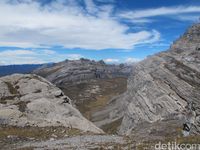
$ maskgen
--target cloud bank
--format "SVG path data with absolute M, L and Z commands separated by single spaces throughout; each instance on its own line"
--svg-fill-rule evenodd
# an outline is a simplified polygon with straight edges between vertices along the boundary
M 135 45 L 154 42 L 158 41 L 160 37 L 159 32 L 155 30 L 143 30 L 136 32 L 128 32 L 129 26 L 121 23 L 113 17 L 113 4 L 107 4 L 96 6 L 93 0 L 85 0 L 83 5 L 81 5 L 76 1 L 69 0 L 65 1 L 60 0 L 52 2 L 46 5 L 42 5 L 36 1 L 27 0 L 19 2 L 17 1 L 11 3 L 6 0 L 2 0 L 0 3 L 0 42 L 0 46 L 9 46 L 25 48 L 50 47 L 59 45 L 68 48 L 78 48 L 94 50 L 109 49 L 109 48 L 118 49 L 132 49 Z
M 197 21 L 199 17 L 199 15 L 195 14 L 191 14 L 194 13 L 200 13 L 200 6 L 177 6 L 175 7 L 163 7 L 147 9 L 140 10 L 126 11 L 119 13 L 118 16 L 124 19 L 128 19 L 130 21 L 137 23 L 137 22 L 142 23 L 152 22 L 153 20 L 148 18 L 151 18 L 159 16 L 163 16 L 167 17 L 172 18 L 183 21 L 187 21 L 190 17 L 190 21 L 192 18 L 192 21 Z M 191 15 L 186 15 L 186 14 L 190 14 Z

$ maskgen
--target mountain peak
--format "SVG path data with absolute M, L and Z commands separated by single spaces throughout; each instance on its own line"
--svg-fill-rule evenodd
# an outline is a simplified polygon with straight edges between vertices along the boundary
M 181 37 L 172 44 L 171 49 L 171 50 L 176 52 L 178 53 L 186 51 L 191 51 L 200 50 L 200 23 L 199 23 L 192 25 Z

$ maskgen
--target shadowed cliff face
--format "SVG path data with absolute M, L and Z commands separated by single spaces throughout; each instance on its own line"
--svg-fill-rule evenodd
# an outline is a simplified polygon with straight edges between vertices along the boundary
M 135 66 L 131 75 L 128 81 L 127 92 L 114 101 L 118 106 L 114 110 L 120 113 L 123 118 L 122 123 L 120 127 L 120 133 L 130 133 L 139 123 L 146 122 L 152 123 L 158 121 L 169 119 L 174 119 L 182 123 L 189 121 L 192 125 L 192 132 L 200 134 L 200 64 L 200 24 L 197 24 L 188 29 L 188 30 L 181 38 L 174 42 L 174 43 L 169 50 L 155 55 L 150 57 L 139 63 Z M 118 118 L 118 116 L 113 116 L 113 118 Z

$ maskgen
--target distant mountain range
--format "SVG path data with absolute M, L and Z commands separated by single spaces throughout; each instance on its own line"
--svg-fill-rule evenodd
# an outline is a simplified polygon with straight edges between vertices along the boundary
M 0 76 L 10 75 L 16 73 L 23 73 L 27 74 L 25 73 L 30 73 L 34 70 L 38 68 L 43 66 L 45 64 L 26 64 L 22 65 L 14 65 L 0 66 Z
M 101 79 L 119 77 L 128 77 L 130 73 L 132 68 L 128 65 L 124 64 L 117 65 L 113 64 L 106 64 L 103 60 L 99 61 L 96 61 L 82 58 L 79 60 L 66 60 L 61 62 L 46 66 L 43 66 L 33 71 L 33 73 L 34 73 L 43 77 L 47 79 L 51 82 L 57 85 L 60 85 L 64 83 L 69 84 L 77 82 L 83 82 L 87 80 L 96 79 Z

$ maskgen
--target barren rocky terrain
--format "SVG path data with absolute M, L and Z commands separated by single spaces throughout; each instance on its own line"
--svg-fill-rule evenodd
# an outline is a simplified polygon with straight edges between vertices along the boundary
M 35 126 L 39 127 L 54 126 L 62 126 L 70 128 L 76 128 L 85 131 L 90 131 L 98 133 L 102 133 L 102 131 L 82 116 L 79 111 L 72 106 L 69 97 L 65 96 L 61 90 L 56 87 L 46 80 L 38 76 L 34 75 L 29 75 L 16 74 L 0 78 L 0 119 L 1 123 L 6 125 L 23 127 L 26 126 Z
M 138 64 L 133 66 L 131 70 L 133 70 L 127 82 L 127 91 L 123 93 L 125 91 L 124 84 L 120 83 L 123 86 L 119 92 L 110 92 L 112 96 L 106 99 L 102 98 L 99 102 L 95 94 L 101 96 L 101 95 L 105 96 L 107 90 L 102 90 L 99 85 L 90 79 L 94 79 L 97 72 L 104 80 L 103 82 L 106 82 L 105 77 L 108 77 L 109 71 L 94 71 L 92 77 L 86 73 L 86 78 L 84 72 L 88 72 L 84 65 L 75 70 L 75 79 L 73 75 L 69 75 L 69 70 L 67 66 L 59 68 L 57 67 L 62 65 L 58 64 L 54 67 L 41 70 L 40 74 L 45 71 L 53 71 L 45 77 L 49 80 L 55 83 L 63 89 L 67 93 L 76 100 L 75 104 L 87 118 L 94 122 L 98 126 L 105 130 L 109 129 L 113 132 L 123 134 L 131 134 L 133 129 L 143 122 L 152 123 L 164 120 L 177 120 L 177 128 L 182 128 L 183 123 L 189 120 L 189 124 L 193 124 L 192 129 L 193 134 L 199 134 L 199 89 L 200 85 L 199 76 L 200 72 L 199 68 L 200 50 L 199 39 L 200 25 L 196 24 L 191 27 L 178 39 L 172 44 L 169 50 L 150 56 Z M 113 66 L 110 73 L 110 79 L 113 85 L 119 81 L 115 76 L 121 74 L 118 72 L 124 72 L 124 67 L 128 70 L 125 66 L 121 66 L 121 70 L 113 71 Z M 91 110 L 90 104 L 92 103 L 94 107 L 95 105 L 91 99 L 96 99 L 97 105 L 102 105 L 101 109 L 89 111 Z M 65 72 L 65 77 L 67 73 L 69 78 L 63 78 L 59 76 L 59 72 Z M 77 90 L 73 91 L 80 91 L 80 93 L 72 93 L 68 90 L 70 86 Z M 79 60 L 87 64 L 91 64 L 91 62 L 87 60 Z M 97 66 L 102 65 L 105 67 L 102 62 L 97 62 Z M 70 84 L 70 81 L 74 81 L 75 84 Z M 99 93 L 100 89 L 105 92 Z M 117 89 L 121 88 L 118 84 Z M 106 101 L 106 105 L 102 104 Z M 88 101 L 87 97 L 91 100 Z M 63 62 L 61 64 L 67 64 Z M 117 82 L 114 82 L 115 78 Z

